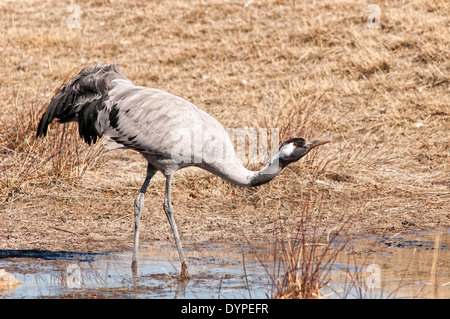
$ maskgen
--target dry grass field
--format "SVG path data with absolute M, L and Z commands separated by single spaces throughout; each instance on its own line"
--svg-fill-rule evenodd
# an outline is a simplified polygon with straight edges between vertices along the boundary
M 301 211 L 307 210 L 317 227 L 332 230 L 349 217 L 351 222 L 348 232 L 352 235 L 381 234 L 450 227 L 450 4 L 447 0 L 373 1 L 380 7 L 379 28 L 376 19 L 367 22 L 369 1 L 329 0 L 246 0 L 148 1 L 104 0 L 48 1 L 40 0 L 18 1 L 0 1 L 0 204 L 0 249 L 32 249 L 102 251 L 130 250 L 132 246 L 133 220 L 133 202 L 144 179 L 146 161 L 133 151 L 104 151 L 100 142 L 90 148 L 79 139 L 76 125 L 51 125 L 47 138 L 35 141 L 35 130 L 40 116 L 57 89 L 84 66 L 117 61 L 123 72 L 136 84 L 165 90 L 189 100 L 215 117 L 227 128 L 259 127 L 280 129 L 280 140 L 290 137 L 330 139 L 332 143 L 319 147 L 268 184 L 248 189 L 236 187 L 206 172 L 196 169 L 181 170 L 174 176 L 173 201 L 180 235 L 186 247 L 211 241 L 266 241 L 281 227 L 288 229 L 297 225 Z M 157 173 L 147 193 L 145 210 L 142 216 L 141 248 L 172 238 L 163 209 L 164 178 Z M 254 170 L 263 165 L 245 163 Z

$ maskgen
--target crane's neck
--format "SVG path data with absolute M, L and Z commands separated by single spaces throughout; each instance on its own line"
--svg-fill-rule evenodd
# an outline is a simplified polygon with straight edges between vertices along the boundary
M 239 160 L 233 162 L 233 164 L 223 166 L 219 169 L 210 169 L 203 167 L 215 174 L 234 184 L 241 186 L 258 186 L 268 182 L 278 175 L 279 172 L 285 167 L 285 163 L 279 158 L 278 152 L 267 165 L 258 171 L 252 171 L 245 168 Z
M 255 172 L 251 172 L 251 175 L 249 179 L 249 184 L 245 186 L 258 186 L 266 183 L 275 178 L 284 167 L 284 166 L 280 160 L 278 152 L 267 165 L 260 170 Z

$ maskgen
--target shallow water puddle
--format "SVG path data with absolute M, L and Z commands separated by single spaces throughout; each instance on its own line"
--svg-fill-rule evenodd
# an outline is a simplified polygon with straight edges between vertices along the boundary
M 40 298 L 44 297 L 71 298 L 83 297 L 118 298 L 266 298 L 268 283 L 267 275 L 255 256 L 244 253 L 239 246 L 208 245 L 208 249 L 203 248 L 195 251 L 185 250 L 189 263 L 189 272 L 192 278 L 186 285 L 179 284 L 176 278 L 179 268 L 176 251 L 164 250 L 157 248 L 140 251 L 137 274 L 133 274 L 131 268 L 131 252 L 104 254 L 96 254 L 65 252 L 40 252 L 39 258 L 30 258 L 30 253 L 26 251 L 22 252 L 25 257 L 11 257 L 0 259 L 0 268 L 4 268 L 23 283 L 10 289 L 0 290 L 0 298 Z M 3 255 L 17 256 L 21 251 L 3 253 Z
M 267 298 L 271 293 L 271 283 L 267 273 L 273 274 L 278 265 L 270 257 L 273 247 L 266 245 L 250 248 L 237 245 L 212 244 L 185 251 L 190 265 L 189 271 L 192 279 L 185 284 L 179 284 L 175 278 L 179 270 L 176 251 L 165 246 L 140 251 L 137 274 L 133 274 L 131 268 L 131 252 L 100 254 L 65 252 L 23 251 L 0 251 L 0 267 L 15 276 L 22 284 L 0 290 L 0 298 L 219 298 L 229 299 L 240 298 Z M 334 264 L 329 274 L 330 281 L 327 287 L 321 290 L 321 294 L 328 298 L 450 298 L 450 231 L 444 231 L 438 236 L 434 233 L 419 233 L 390 237 L 363 239 L 352 242 L 350 249 L 340 255 Z

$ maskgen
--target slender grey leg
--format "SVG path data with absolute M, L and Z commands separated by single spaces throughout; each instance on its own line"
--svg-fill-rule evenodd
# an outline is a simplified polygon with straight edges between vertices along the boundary
M 140 225 L 140 218 L 144 205 L 144 195 L 151 179 L 155 174 L 157 170 L 152 164 L 148 163 L 147 170 L 147 174 L 143 185 L 134 203 L 135 225 L 134 239 L 134 243 L 132 259 L 132 268 L 134 274 L 137 269 L 137 257 L 139 241 Z
M 164 204 L 164 210 L 168 219 L 169 223 L 171 227 L 178 251 L 181 264 L 181 273 L 179 277 L 180 280 L 186 280 L 190 277 L 188 273 L 187 265 L 185 259 L 184 252 L 181 243 L 177 228 L 175 221 L 173 217 L 173 208 L 171 202 L 171 185 L 172 175 L 166 175 L 166 186 Z

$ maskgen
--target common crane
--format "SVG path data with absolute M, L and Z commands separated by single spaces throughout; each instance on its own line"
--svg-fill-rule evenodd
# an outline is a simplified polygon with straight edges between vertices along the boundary
M 132 268 L 136 270 L 140 227 L 140 218 L 144 205 L 144 195 L 151 179 L 158 170 L 166 177 L 165 195 L 163 207 L 172 230 L 181 263 L 181 271 L 180 278 L 189 278 L 186 260 L 174 218 L 171 200 L 171 188 L 172 176 L 177 170 L 190 166 L 199 167 L 219 176 L 232 183 L 242 186 L 256 186 L 269 182 L 287 165 L 297 161 L 315 147 L 330 142 L 314 140 L 310 141 L 299 138 L 291 138 L 282 144 L 270 162 L 259 171 L 251 171 L 245 168 L 236 154 L 232 141 L 223 126 L 214 118 L 193 104 L 179 97 L 160 90 L 135 85 L 121 73 L 116 63 L 108 65 L 99 64 L 83 68 L 80 73 L 60 88 L 49 104 L 38 125 L 36 137 L 46 136 L 49 124 L 56 118 L 61 123 L 75 121 L 79 122 L 79 134 L 89 146 L 105 134 L 104 146 L 110 149 L 126 148 L 135 150 L 142 154 L 148 163 L 145 180 L 134 203 L 135 224 Z

